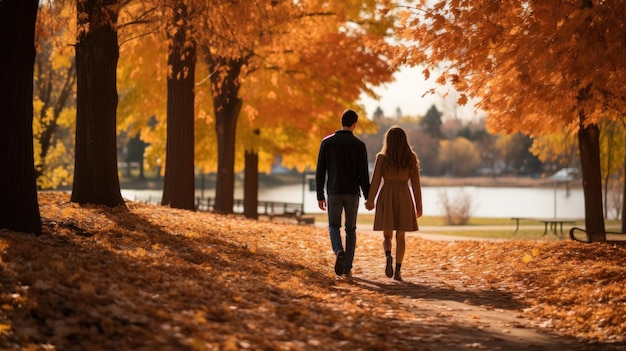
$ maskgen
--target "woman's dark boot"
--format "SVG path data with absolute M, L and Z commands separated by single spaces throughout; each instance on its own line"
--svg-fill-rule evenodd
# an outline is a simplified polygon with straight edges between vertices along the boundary
M 399 281 L 403 281 L 401 274 L 401 267 L 398 263 L 396 266 L 395 272 L 393 278 L 394 280 Z

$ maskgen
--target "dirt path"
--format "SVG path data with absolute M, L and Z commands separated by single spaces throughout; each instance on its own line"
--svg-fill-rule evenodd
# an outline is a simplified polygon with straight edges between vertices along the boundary
M 385 313 L 411 321 L 421 330 L 419 340 L 410 340 L 410 343 L 423 345 L 423 350 L 507 350 L 511 351 L 532 350 L 609 350 L 606 345 L 593 345 L 571 338 L 558 335 L 551 331 L 549 322 L 532 321 L 522 315 L 523 306 L 518 303 L 511 294 L 505 291 L 480 290 L 474 284 L 456 279 L 445 270 L 426 270 L 417 262 L 405 262 L 403 269 L 404 282 L 398 282 L 384 276 L 384 259 L 381 252 L 373 248 L 379 246 L 380 232 L 359 232 L 357 254 L 354 263 L 354 272 L 352 278 L 339 278 L 352 286 L 353 293 L 357 294 L 365 292 L 384 294 L 391 299 L 390 305 L 394 307 Z M 493 240 L 420 233 L 413 235 L 430 240 Z M 416 337 L 411 335 L 406 335 L 407 339 Z
M 404 282 L 397 282 L 385 277 L 381 264 L 377 269 L 363 269 L 350 278 L 344 278 L 360 288 L 386 294 L 395 301 L 396 307 L 389 314 L 411 314 L 410 318 L 418 324 L 427 337 L 421 337 L 425 350 L 468 350 L 472 349 L 487 350 L 595 350 L 588 345 L 579 343 L 574 339 L 561 337 L 541 330 L 537 325 L 521 316 L 518 305 L 504 293 L 465 291 L 459 290 L 455 283 L 429 273 L 422 276 L 406 276 Z M 365 256 L 360 258 L 368 260 L 373 258 Z

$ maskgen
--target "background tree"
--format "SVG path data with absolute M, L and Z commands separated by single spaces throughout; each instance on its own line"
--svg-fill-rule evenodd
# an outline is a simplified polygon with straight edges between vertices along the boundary
M 193 9 L 189 9 L 184 1 L 175 1 L 172 11 L 167 17 L 172 19 L 167 28 L 169 42 L 168 59 L 167 94 L 167 119 L 166 160 L 162 204 L 177 208 L 193 210 L 195 208 L 194 163 L 194 92 L 196 59 L 196 42 L 193 36 L 193 27 L 189 22 Z
M 373 114 L 372 118 L 376 121 L 377 120 L 379 120 L 385 117 L 384 114 L 384 113 L 380 106 L 377 106 L 377 107 L 374 113 Z
M 546 2 L 488 1 L 471 5 L 455 0 L 418 5 L 405 13 L 399 32 L 400 38 L 413 44 L 397 59 L 414 65 L 425 64 L 431 67 L 443 62 L 446 66 L 438 81 L 442 84 L 450 83 L 460 92 L 459 103 L 466 103 L 470 97 L 478 99 L 477 107 L 488 112 L 488 126 L 495 131 L 511 132 L 520 131 L 531 136 L 546 134 L 565 129 L 578 131 L 585 200 L 585 226 L 591 241 L 606 241 L 602 206 L 598 121 L 605 117 L 607 110 L 615 111 L 624 119 L 626 87 L 622 83 L 626 75 L 626 54 L 624 38 L 626 29 L 623 25 L 626 6 L 625 2 L 594 1 L 590 0 Z
M 74 156 L 74 140 L 76 111 L 75 107 L 76 73 L 73 50 L 66 44 L 75 38 L 75 33 L 68 27 L 68 23 L 76 23 L 71 20 L 67 7 L 61 2 L 51 2 L 40 6 L 37 21 L 36 45 L 37 51 L 34 74 L 34 118 L 33 125 L 35 156 L 35 169 L 38 187 L 42 189 L 67 186 L 72 183 Z
M 116 144 L 116 111 L 118 98 L 116 84 L 116 71 L 119 54 L 117 32 L 116 28 L 120 5 L 117 0 L 86 0 L 77 2 L 78 31 L 76 49 L 77 89 L 77 106 L 75 172 L 71 197 L 71 201 L 81 204 L 89 203 L 110 206 L 124 205 L 121 195 L 118 174 Z
M 600 140 L 600 150 L 601 168 L 603 176 L 602 182 L 603 186 L 605 218 L 608 218 L 609 205 L 608 203 L 610 195 L 609 192 L 613 188 L 611 183 L 618 182 L 623 183 L 621 177 L 623 169 L 623 162 L 625 153 L 624 136 L 626 134 L 622 123 L 619 121 L 608 119 L 600 122 L 601 129 Z
M 418 156 L 420 165 L 420 170 L 424 175 L 433 176 L 438 176 L 442 174 L 443 170 L 439 162 L 440 142 L 441 140 L 430 135 L 421 130 L 407 130 L 407 136 L 414 149 Z
M 0 44 L 4 49 L 0 51 L 0 113 L 0 165 L 0 228 L 8 229 L 26 233 L 41 234 L 41 221 L 37 198 L 33 151 L 33 78 L 35 54 L 35 31 L 38 1 L 27 0 L 5 0 L 0 2 Z
M 441 116 L 442 118 L 443 113 L 438 110 L 433 104 L 427 112 L 425 116 L 421 119 L 419 123 L 422 127 L 425 133 L 436 139 L 443 139 L 443 134 L 441 130 L 442 122 Z
M 209 70 L 217 73 L 211 76 L 212 88 L 214 93 L 213 102 L 218 153 L 217 158 L 217 177 L 215 201 L 215 211 L 223 213 L 232 213 L 234 201 L 235 146 L 237 123 L 242 106 L 242 101 L 239 97 L 239 76 L 243 65 L 247 58 L 230 59 L 216 55 L 211 55 L 207 57 Z
M 119 134 L 132 135 L 139 134 L 142 141 L 146 143 L 145 154 L 145 167 L 159 170 L 156 175 L 160 177 L 165 165 L 167 136 L 167 101 L 167 97 L 168 59 L 169 41 L 164 30 L 159 29 L 158 24 L 154 23 L 155 28 L 140 29 L 136 26 L 125 26 L 120 28 L 120 58 L 118 66 L 118 75 L 119 99 L 117 128 Z M 127 23 L 135 22 L 132 18 L 125 18 L 128 12 L 124 12 L 120 22 Z M 197 118 L 194 122 L 194 130 L 202 129 Z
M 449 140 L 440 140 L 439 162 L 442 168 L 444 169 L 447 176 L 465 177 L 473 175 L 480 164 L 480 156 L 474 145 L 468 139 L 461 137 L 459 137 L 451 141 Z
M 276 154 L 282 154 L 286 166 L 303 169 L 312 164 L 319 139 L 337 128 L 337 115 L 364 90 L 371 93 L 370 86 L 391 80 L 391 72 L 383 59 L 384 43 L 379 49 L 373 45 L 382 42 L 383 34 L 392 22 L 385 19 L 385 26 L 379 25 L 380 18 L 365 19 L 353 4 L 336 4 L 328 8 L 315 1 L 293 3 L 260 1 L 243 3 L 215 2 L 211 7 L 201 8 L 194 2 L 188 3 L 194 10 L 192 34 L 199 44 L 195 92 L 195 165 L 201 173 L 218 171 L 218 211 L 230 213 L 235 172 L 243 167 L 244 152 L 254 140 L 259 140 L 259 170 L 268 172 Z M 165 160 L 165 118 L 162 88 L 153 82 L 167 72 L 159 57 L 167 52 L 159 42 L 163 40 L 156 35 L 149 35 L 132 45 L 124 44 L 120 76 L 122 89 L 120 129 L 130 132 L 140 129 L 142 137 L 150 146 L 146 149 L 147 163 L 154 165 Z M 159 122 L 156 127 L 146 130 L 145 123 L 149 115 L 155 115 Z M 366 130 L 371 123 L 364 119 L 361 130 Z M 372 48 L 365 49 L 363 42 L 371 42 Z M 139 68 L 135 62 L 149 63 Z M 347 18 L 355 17 L 354 26 Z M 261 133 L 257 136 L 251 132 L 258 129 Z M 136 59 L 126 61 L 126 54 Z M 367 31 L 362 31 L 359 26 L 367 26 Z
M 384 46 L 385 25 L 378 23 L 390 21 L 366 17 L 375 12 L 372 4 L 361 2 L 324 4 L 315 1 L 259 3 L 254 6 L 237 7 L 235 3 L 213 9 L 220 13 L 204 16 L 214 28 L 227 27 L 226 31 L 215 30 L 216 37 L 208 38 L 203 51 L 210 74 L 218 149 L 216 210 L 226 213 L 232 212 L 235 154 L 243 155 L 233 143 L 238 129 L 261 130 L 261 135 L 271 146 L 262 146 L 267 150 L 280 150 L 285 167 L 295 166 L 302 169 L 313 162 L 320 139 L 337 128 L 339 115 L 346 105 L 358 99 L 360 92 L 391 78 L 391 74 L 381 53 Z M 240 111 L 245 113 L 245 128 L 238 123 Z M 240 148 L 246 148 L 250 139 L 243 139 Z M 258 28 L 249 24 L 258 22 Z M 365 119 L 362 127 L 368 127 Z
M 497 137 L 486 130 L 483 124 L 484 120 L 480 120 L 479 126 L 475 126 L 475 130 L 470 129 L 471 139 L 480 155 L 481 163 L 481 167 L 483 168 L 483 172 L 489 174 L 494 178 L 498 175 L 499 171 L 496 167 L 496 163 L 501 156 L 500 150 L 495 147 L 495 144 Z
M 507 135 L 503 134 L 499 135 L 495 142 L 497 148 L 504 162 L 504 172 L 509 174 L 513 173 L 520 174 L 532 175 L 541 173 L 542 163 L 528 150 L 532 144 L 532 140 L 520 133 L 515 133 Z
M 443 122 L 441 128 L 442 133 L 445 139 L 452 140 L 456 138 L 459 134 L 459 133 L 463 128 L 463 121 L 460 119 L 446 118 Z
M 576 135 L 566 132 L 564 133 L 556 133 L 535 137 L 529 150 L 534 155 L 546 165 L 547 171 L 553 173 L 562 168 L 579 168 L 580 162 L 580 157 L 578 153 L 578 143 Z

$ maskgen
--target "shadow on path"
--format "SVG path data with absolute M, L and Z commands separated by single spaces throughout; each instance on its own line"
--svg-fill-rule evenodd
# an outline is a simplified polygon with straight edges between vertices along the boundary
M 388 312 L 405 318 L 404 323 L 417 324 L 428 331 L 428 337 L 422 339 L 424 350 L 505 350 L 509 351 L 528 350 L 620 350 L 620 345 L 592 344 L 583 340 L 557 335 L 523 318 L 519 312 L 525 307 L 509 293 L 497 291 L 460 291 L 452 288 L 436 287 L 408 282 L 381 281 L 357 277 L 345 279 L 348 283 L 364 289 L 393 297 L 397 304 L 394 308 L 396 312 Z M 407 321 L 407 314 L 411 316 Z

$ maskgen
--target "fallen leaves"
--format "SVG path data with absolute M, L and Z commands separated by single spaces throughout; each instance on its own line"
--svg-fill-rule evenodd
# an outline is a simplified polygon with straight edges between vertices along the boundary
M 327 229 L 249 220 L 240 217 L 191 212 L 137 203 L 127 203 L 128 208 L 81 207 L 71 203 L 64 193 L 41 193 L 39 198 L 45 233 L 39 237 L 0 230 L 0 348 L 84 350 L 129 349 L 189 350 L 216 350 L 397 349 L 445 349 L 453 344 L 472 349 L 491 349 L 515 329 L 525 327 L 522 319 L 498 324 L 489 313 L 519 314 L 536 327 L 580 342 L 580 349 L 588 349 L 591 342 L 601 350 L 624 346 L 626 332 L 625 247 L 608 244 L 585 244 L 573 242 L 437 242 L 409 236 L 403 270 L 406 283 L 397 283 L 384 276 L 384 257 L 379 236 L 360 233 L 352 279 L 335 278 Z M 499 336 L 490 335 L 496 327 L 501 329 Z M 527 343 L 513 343 L 523 349 Z

